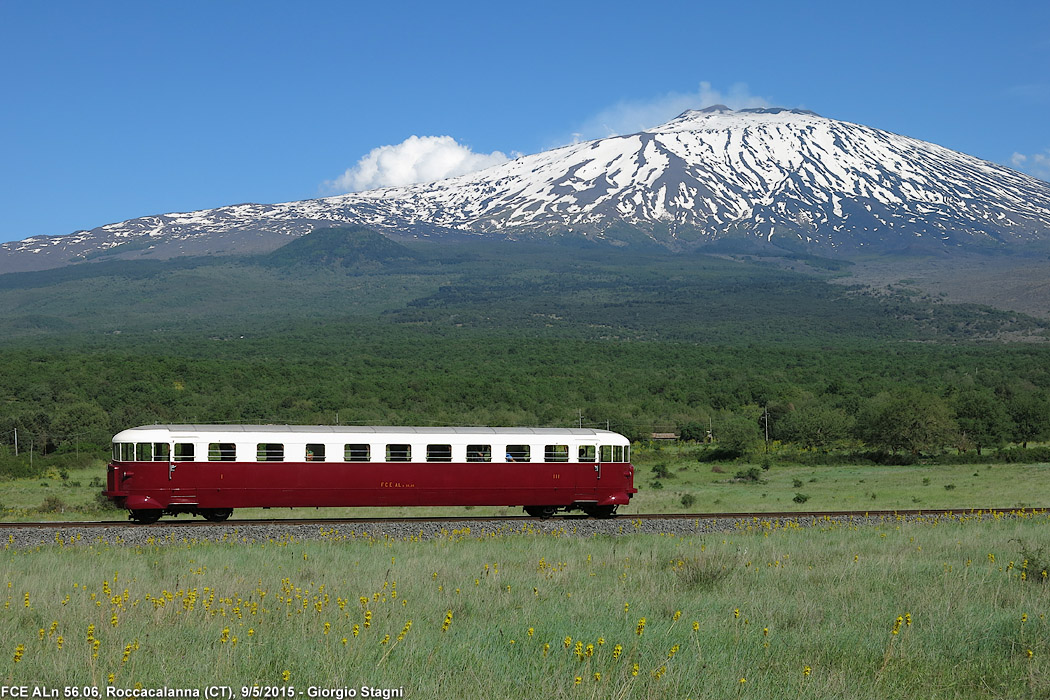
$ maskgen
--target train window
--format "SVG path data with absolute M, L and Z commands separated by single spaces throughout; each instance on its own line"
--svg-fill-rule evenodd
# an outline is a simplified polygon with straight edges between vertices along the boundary
M 624 448 L 621 446 L 613 446 L 613 462 L 624 462 L 623 456 Z
M 210 443 L 208 447 L 208 461 L 236 461 L 236 445 L 232 443 Z
M 152 461 L 153 457 L 152 443 L 136 443 L 136 457 L 137 461 Z
M 506 461 L 511 462 L 527 462 L 531 460 L 530 453 L 530 445 L 507 445 L 506 450 Z
M 578 450 L 578 457 L 580 462 L 596 462 L 596 447 L 593 445 L 581 445 Z
M 169 449 L 170 447 L 168 443 L 153 443 L 153 461 L 169 461 Z
M 307 444 L 305 453 L 306 461 L 325 461 L 325 444 Z
M 257 443 L 257 461 L 264 462 L 273 461 L 278 462 L 284 460 L 284 445 L 275 443 Z
M 178 462 L 183 461 L 194 461 L 194 443 L 175 443 L 174 448 L 174 461 Z
M 386 445 L 386 461 L 391 462 L 412 462 L 412 445 Z
M 544 462 L 568 462 L 569 453 L 569 449 L 567 445 L 546 445 L 544 449 Z
M 451 445 L 447 444 L 427 444 L 426 460 L 429 462 L 452 462 L 452 452 Z
M 352 462 L 365 462 L 370 461 L 370 446 L 367 444 L 346 444 L 344 447 L 344 460 Z
M 491 445 L 467 445 L 466 450 L 466 458 L 467 462 L 492 462 L 492 450 Z
M 625 448 L 624 446 L 623 461 L 626 462 L 630 462 L 630 452 L 631 448 L 630 446 L 626 446 Z
M 119 443 L 119 455 L 118 459 L 122 461 L 134 461 L 134 443 Z

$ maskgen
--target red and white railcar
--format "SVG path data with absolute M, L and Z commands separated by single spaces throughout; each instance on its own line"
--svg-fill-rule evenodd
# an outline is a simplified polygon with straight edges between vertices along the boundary
M 580 510 L 593 517 L 610 517 L 635 494 L 629 440 L 613 431 L 587 429 L 472 427 L 279 426 L 275 425 L 153 425 L 126 429 L 113 437 L 113 460 L 108 466 L 106 496 L 140 522 L 154 522 L 164 514 L 192 513 L 217 522 L 227 519 L 235 508 L 386 506 L 522 506 L 530 516 L 548 517 L 559 511 Z

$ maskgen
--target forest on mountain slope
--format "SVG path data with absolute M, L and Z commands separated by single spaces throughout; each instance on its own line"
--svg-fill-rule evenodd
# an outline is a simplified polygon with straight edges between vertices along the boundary
M 836 447 L 906 459 L 948 451 L 970 453 L 1050 439 L 1050 345 L 1047 321 L 976 305 L 951 305 L 933 296 L 827 283 L 841 265 L 810 265 L 821 274 L 799 274 L 759 260 L 732 260 L 704 255 L 626 254 L 603 248 L 514 244 L 415 245 L 395 247 L 352 229 L 345 240 L 321 241 L 260 258 L 90 263 L 53 271 L 0 275 L 0 473 L 24 468 L 12 455 L 15 431 L 24 452 L 103 451 L 112 433 L 135 424 L 199 422 L 609 426 L 639 440 L 665 430 L 703 441 L 712 435 L 726 455 L 747 453 L 766 439 L 822 454 Z

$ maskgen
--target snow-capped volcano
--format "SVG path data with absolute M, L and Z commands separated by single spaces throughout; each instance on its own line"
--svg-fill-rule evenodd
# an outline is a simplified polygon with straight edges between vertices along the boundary
M 727 236 L 744 236 L 787 245 L 808 244 L 827 250 L 893 250 L 910 247 L 992 245 L 1050 239 L 1050 184 L 1010 169 L 929 143 L 860 125 L 829 119 L 804 110 L 768 109 L 733 110 L 716 106 L 684 113 L 666 124 L 638 133 L 578 143 L 527 156 L 474 173 L 437 182 L 272 205 L 245 204 L 197 212 L 144 217 L 63 236 L 32 238 L 2 246 L 0 271 L 53 267 L 105 253 L 165 257 L 181 254 L 242 253 L 270 249 L 326 223 L 358 224 L 396 235 L 434 236 L 452 232 L 482 236 L 524 237 L 574 235 L 621 244 L 647 239 L 677 250 Z

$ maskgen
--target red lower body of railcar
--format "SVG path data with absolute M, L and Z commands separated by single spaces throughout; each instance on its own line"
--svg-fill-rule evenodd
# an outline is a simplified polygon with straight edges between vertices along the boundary
M 147 462 L 114 462 L 109 465 L 105 496 L 129 511 L 134 519 L 153 522 L 164 513 L 195 513 L 213 520 L 225 520 L 234 508 L 397 506 L 522 506 L 532 515 L 550 516 L 556 511 L 578 509 L 595 516 L 611 516 L 619 505 L 626 505 L 637 490 L 633 485 L 633 468 L 630 463 L 510 462 L 425 463 L 409 462 L 174 462 L 153 461 Z

